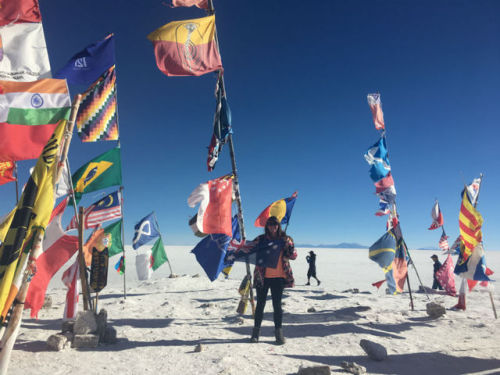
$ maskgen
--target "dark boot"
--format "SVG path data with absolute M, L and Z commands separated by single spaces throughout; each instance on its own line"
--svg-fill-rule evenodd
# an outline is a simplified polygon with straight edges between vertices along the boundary
M 281 328 L 276 328 L 275 331 L 276 344 L 279 345 L 281 345 L 285 344 L 285 339 L 283 333 L 283 329 Z
M 252 343 L 257 343 L 259 339 L 260 329 L 260 327 L 254 327 L 252 333 L 252 335 L 250 341 Z

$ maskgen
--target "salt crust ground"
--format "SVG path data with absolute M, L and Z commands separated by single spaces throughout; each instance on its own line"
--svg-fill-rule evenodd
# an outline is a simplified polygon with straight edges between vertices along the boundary
M 410 310 L 408 293 L 398 296 L 388 296 L 370 285 L 383 278 L 382 271 L 367 258 L 367 250 L 314 249 L 318 256 L 318 275 L 323 283 L 319 286 L 305 286 L 307 265 L 305 259 L 308 249 L 299 249 L 299 258 L 292 263 L 297 284 L 295 288 L 286 290 L 284 301 L 284 327 L 287 343 L 283 346 L 274 345 L 271 301 L 267 304 L 261 343 L 249 345 L 248 340 L 253 322 L 248 310 L 242 322 L 235 313 L 239 298 L 237 289 L 246 268 L 241 264 L 236 266 L 229 280 L 221 279 L 211 283 L 189 253 L 189 247 L 168 247 L 167 251 L 174 271 L 180 278 L 168 279 L 170 272 L 167 265 L 162 266 L 149 281 L 138 281 L 135 272 L 133 251 L 128 251 L 127 298 L 123 299 L 123 281 L 110 266 L 109 286 L 102 292 L 98 307 L 107 309 L 110 323 L 117 329 L 119 340 L 116 345 L 102 346 L 94 350 L 67 349 L 61 352 L 46 351 L 46 338 L 60 330 L 65 292 L 57 275 L 48 292 L 54 301 L 52 308 L 41 311 L 38 320 L 30 319 L 27 311 L 12 356 L 8 374 L 208 374 L 295 374 L 300 366 L 328 365 L 335 374 L 345 374 L 340 367 L 342 360 L 353 361 L 366 367 L 369 374 L 500 374 L 500 320 L 494 320 L 488 293 L 484 287 L 467 295 L 467 311 L 450 311 L 439 320 L 430 320 L 425 311 L 427 295 L 414 292 L 415 311 Z M 372 340 L 385 346 L 389 354 L 387 361 L 377 362 L 368 359 L 359 345 L 361 339 Z M 432 269 L 429 251 L 413 251 L 412 256 L 424 285 L 430 286 Z M 458 298 L 442 295 L 430 295 L 431 300 L 444 304 L 448 309 L 456 304 Z M 500 273 L 500 252 L 488 252 L 487 258 L 489 267 Z M 410 273 L 412 288 L 419 288 L 414 270 Z M 500 297 L 493 290 L 495 302 L 500 314 Z M 201 354 L 193 351 L 198 342 L 204 346 Z M 357 287 L 361 293 L 344 292 Z M 312 306 L 316 312 L 306 312 Z

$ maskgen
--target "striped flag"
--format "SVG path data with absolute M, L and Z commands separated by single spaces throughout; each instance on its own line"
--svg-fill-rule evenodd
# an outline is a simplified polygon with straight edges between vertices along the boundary
M 481 228 L 483 221 L 482 215 L 478 212 L 472 204 L 465 189 L 462 194 L 463 196 L 459 217 L 459 225 L 461 240 L 463 242 L 464 246 L 462 257 L 465 262 L 471 254 L 474 248 L 481 242 L 482 238 Z
M 122 217 L 121 202 L 121 195 L 120 191 L 115 191 L 96 202 L 84 210 L 84 217 L 85 229 L 97 227 L 98 225 L 110 220 L 116 219 Z M 77 222 L 75 216 L 74 216 L 71 221 L 66 230 L 75 229 L 77 228 Z
M 439 248 L 443 250 L 443 251 L 448 250 L 449 250 L 449 245 L 447 240 L 448 238 L 443 228 L 443 231 L 438 244 Z
M 82 102 L 80 106 L 76 121 L 77 129 L 82 142 L 88 142 L 118 140 L 119 136 L 118 132 L 117 111 L 116 84 L 115 65 L 112 65 L 83 95 Z

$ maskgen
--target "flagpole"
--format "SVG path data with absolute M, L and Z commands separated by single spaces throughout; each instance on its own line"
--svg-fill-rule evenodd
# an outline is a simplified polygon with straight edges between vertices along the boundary
M 231 132 L 229 132 L 228 137 L 233 176 L 234 176 L 233 186 L 237 204 L 238 212 L 238 220 L 242 239 L 242 243 L 246 239 L 241 198 L 235 157 L 234 146 Z M 250 265 L 248 255 L 245 259 L 247 276 L 250 281 L 250 289 L 249 287 L 250 300 L 252 308 L 252 315 L 255 315 L 255 304 L 254 300 L 253 287 Z M 219 77 L 221 88 L 223 95 L 227 97 L 226 94 L 224 78 L 222 72 L 219 72 Z M 208 11 L 209 15 L 215 14 L 215 8 L 214 10 L 213 0 L 208 0 L 209 7 Z M 220 47 L 216 25 L 214 34 L 216 45 L 220 56 Z M 241 299 L 245 298 L 245 294 Z
M 15 181 L 16 199 L 16 205 L 17 205 L 19 201 L 18 184 L 18 168 L 17 161 L 14 162 L 15 169 L 14 167 L 16 179 Z
M 120 202 L 122 214 L 121 236 L 122 238 L 122 254 L 124 263 L 123 263 L 125 266 L 125 251 L 124 230 L 124 219 L 123 198 L 123 193 L 124 187 L 120 185 L 120 192 L 121 198 Z M 126 267 L 124 267 L 123 280 L 123 291 L 124 299 L 126 299 Z M 118 147 L 120 147 L 120 145 L 120 143 L 118 139 Z M 120 149 L 120 153 L 121 151 L 121 147 Z
M 153 211 L 153 215 L 155 220 L 156 225 L 158 229 L 159 236 L 163 244 L 163 241 L 160 228 L 158 223 L 155 211 Z M 173 273 L 170 261 L 169 262 L 169 258 L 167 255 L 167 261 L 170 269 L 171 275 L 172 277 Z

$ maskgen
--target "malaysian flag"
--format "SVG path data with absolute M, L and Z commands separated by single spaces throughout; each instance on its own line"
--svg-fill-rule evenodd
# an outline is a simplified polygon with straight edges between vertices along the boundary
M 448 238 L 443 228 L 443 231 L 438 244 L 439 248 L 443 250 L 443 251 L 448 250 L 449 250 L 449 245 L 447 240 Z
M 97 227 L 98 225 L 110 220 L 122 217 L 121 202 L 121 196 L 120 191 L 115 191 L 96 202 L 84 210 L 84 217 L 85 229 Z M 76 218 L 74 216 L 66 230 L 77 228 Z

